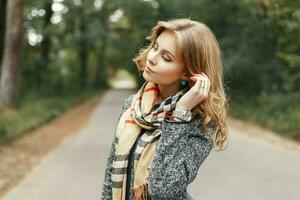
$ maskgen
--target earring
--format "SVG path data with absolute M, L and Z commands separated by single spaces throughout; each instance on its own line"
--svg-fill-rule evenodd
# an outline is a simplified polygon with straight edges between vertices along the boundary
M 188 81 L 186 80 L 180 80 L 180 85 L 183 89 L 184 88 L 188 85 Z

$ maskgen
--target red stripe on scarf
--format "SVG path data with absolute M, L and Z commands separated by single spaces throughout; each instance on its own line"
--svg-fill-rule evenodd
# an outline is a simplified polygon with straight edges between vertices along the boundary
M 145 92 L 154 91 L 158 93 L 159 91 L 158 92 L 158 87 L 156 86 L 154 87 L 148 88 L 143 91 Z M 157 99 L 155 97 L 152 101 L 152 105 L 154 105 L 155 104 Z
M 173 112 L 172 111 L 168 111 L 167 110 L 166 115 L 171 116 Z
M 138 186 L 133 189 L 134 195 L 134 200 L 152 200 L 151 196 L 149 194 L 148 188 L 148 184 L 146 183 L 147 184 L 143 184 Z
M 158 88 L 156 87 L 150 87 L 152 88 L 148 88 L 144 90 L 144 92 L 153 91 L 153 90 L 157 92 L 158 92 Z
M 151 88 L 144 89 L 143 93 L 148 92 L 154 91 L 158 93 L 159 91 L 157 86 L 153 86 L 155 87 L 149 87 Z M 156 102 L 157 98 L 154 98 L 152 101 L 152 105 L 154 105 Z M 140 101 L 142 100 L 142 96 L 140 96 L 135 100 Z
M 172 111 L 168 111 L 165 113 L 167 116 L 171 116 L 172 115 Z M 152 115 L 155 116 L 159 114 L 161 113 L 156 112 L 154 113 L 153 111 Z
M 125 123 L 137 124 L 136 123 L 134 120 L 125 120 Z

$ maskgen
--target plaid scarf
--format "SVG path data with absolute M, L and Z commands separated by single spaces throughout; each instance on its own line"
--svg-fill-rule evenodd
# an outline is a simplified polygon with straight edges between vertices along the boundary
M 122 115 L 118 123 L 116 131 L 116 142 L 115 155 L 112 167 L 112 184 L 113 200 L 125 200 L 125 199 L 128 159 L 129 153 L 136 140 L 140 133 L 142 128 L 146 130 L 141 137 L 137 145 L 134 155 L 134 200 L 149 200 L 151 199 L 148 193 L 148 186 L 147 179 L 150 167 L 154 154 L 157 141 L 162 132 L 161 127 L 162 122 L 166 118 L 177 123 L 182 120 L 172 117 L 172 112 L 175 108 L 177 103 L 187 90 L 183 89 L 174 95 L 165 99 L 161 102 L 157 102 L 159 92 L 158 85 L 151 82 L 145 82 L 141 88 L 133 98 L 131 105 Z

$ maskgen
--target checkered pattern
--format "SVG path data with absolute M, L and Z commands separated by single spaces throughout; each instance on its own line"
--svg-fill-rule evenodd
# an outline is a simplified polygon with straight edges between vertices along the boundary
M 118 123 L 116 131 L 116 143 L 115 156 L 112 167 L 112 180 L 113 200 L 125 200 L 127 172 L 128 158 L 130 150 L 140 133 L 142 128 L 146 130 L 141 137 L 141 138 L 134 153 L 135 160 L 134 167 L 135 174 L 134 181 L 134 187 L 135 199 L 140 200 L 149 200 L 150 198 L 148 194 L 147 181 L 148 173 L 153 157 L 155 151 L 156 143 L 162 131 L 161 129 L 161 125 L 164 119 L 172 119 L 172 112 L 175 108 L 177 103 L 182 96 L 186 93 L 187 89 L 185 88 L 174 95 L 167 98 L 161 102 L 157 102 L 159 90 L 158 89 L 158 85 L 150 82 L 145 82 L 141 88 L 134 97 L 131 106 L 122 115 Z

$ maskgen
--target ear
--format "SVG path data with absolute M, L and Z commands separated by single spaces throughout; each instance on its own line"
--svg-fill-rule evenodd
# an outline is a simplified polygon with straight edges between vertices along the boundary
M 189 78 L 188 73 L 189 75 L 188 70 L 185 66 L 181 72 L 181 77 L 179 77 L 183 80 L 188 80 Z
M 185 74 L 181 76 L 181 79 L 184 80 L 188 80 L 189 78 L 190 77 L 186 74 Z

